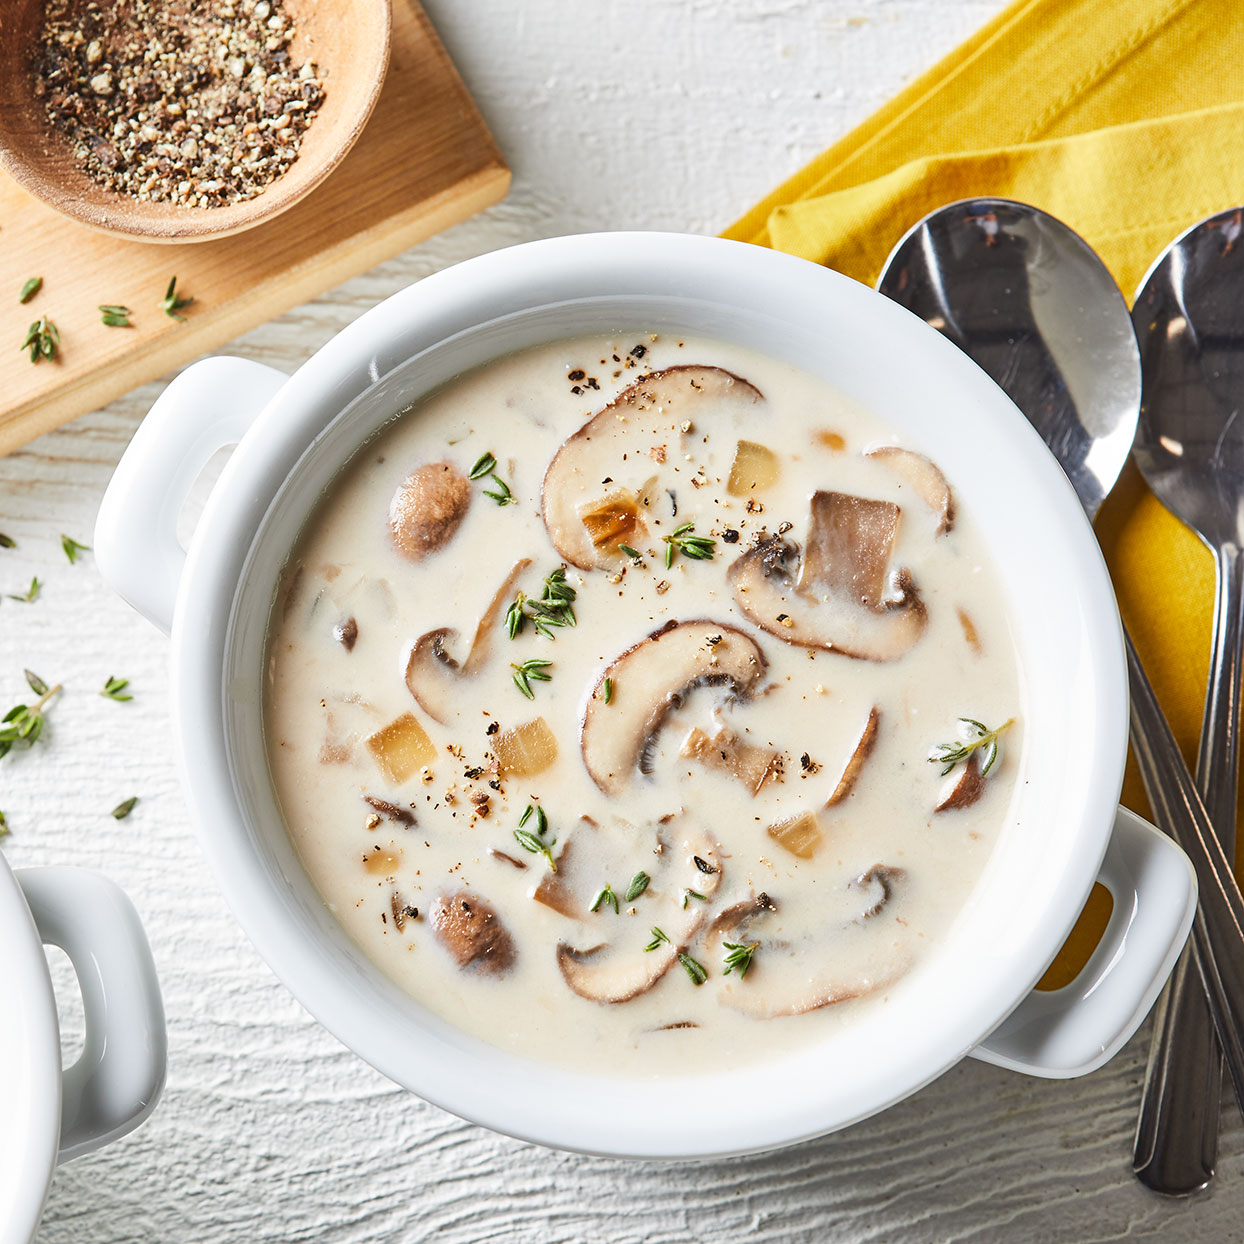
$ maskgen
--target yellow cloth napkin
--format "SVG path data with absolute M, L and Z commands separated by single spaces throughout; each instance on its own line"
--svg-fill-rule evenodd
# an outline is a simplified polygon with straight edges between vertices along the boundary
M 873 285 L 893 244 L 923 215 L 948 201 L 994 194 L 1033 203 L 1068 223 L 1096 248 L 1130 303 L 1150 263 L 1180 231 L 1207 215 L 1244 202 L 1244 7 L 1239 0 L 1020 0 L 749 212 L 725 235 L 795 253 Z M 1160 505 L 1130 467 L 1099 516 L 1098 529 L 1126 621 L 1185 755 L 1195 760 L 1207 673 L 1213 590 L 1213 563 L 1199 540 Z M 1047 983 L 1068 979 L 1093 944 L 1109 905 L 1097 900 Z M 1147 815 L 1147 802 L 1130 762 L 1123 801 Z

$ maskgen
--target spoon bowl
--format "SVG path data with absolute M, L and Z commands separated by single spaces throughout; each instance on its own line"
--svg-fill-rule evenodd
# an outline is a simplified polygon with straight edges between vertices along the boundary
M 891 254 L 877 288 L 951 339 L 1000 385 L 1037 429 L 1073 483 L 1090 518 L 1094 515 L 1120 473 L 1133 444 L 1141 395 L 1139 355 L 1126 305 L 1108 271 L 1088 244 L 1054 217 L 1029 206 L 998 199 L 971 199 L 941 208 L 909 231 Z
M 1144 394 L 1135 449 L 1137 462 L 1150 488 L 1164 505 L 1198 534 L 1213 552 L 1224 543 L 1244 547 L 1244 334 L 1244 208 L 1236 208 L 1205 220 L 1176 239 L 1153 267 L 1142 286 L 1133 314 L 1144 374 Z

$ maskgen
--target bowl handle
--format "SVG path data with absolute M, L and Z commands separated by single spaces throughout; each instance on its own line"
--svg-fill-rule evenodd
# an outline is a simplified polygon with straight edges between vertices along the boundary
M 249 360 L 225 356 L 202 359 L 178 375 L 161 394 L 136 432 L 112 476 L 97 517 L 94 538 L 95 562 L 106 581 L 129 603 L 164 632 L 170 633 L 178 586 L 186 555 L 177 537 L 178 516 L 194 482 L 216 451 L 237 443 L 288 378 L 284 373 Z
M 1087 964 L 1071 983 L 1055 991 L 1033 991 L 971 1054 L 985 1062 L 1050 1079 L 1084 1075 L 1103 1065 L 1127 1042 L 1147 1015 L 1172 970 L 1191 928 L 1196 902 L 1196 877 L 1186 856 L 1168 837 L 1128 810 L 1120 807 L 1098 879 L 1112 894 L 1113 906 L 1106 930 Z
M 128 897 L 109 879 L 81 868 L 47 867 L 21 870 L 16 874 L 42 941 L 63 948 L 75 969 L 82 997 L 86 1031 L 84 1049 L 78 1060 L 62 1073 L 60 1162 L 83 1155 L 129 1132 L 149 1115 L 163 1090 L 166 1068 L 166 1029 L 160 990 L 150 947 L 137 914 Z

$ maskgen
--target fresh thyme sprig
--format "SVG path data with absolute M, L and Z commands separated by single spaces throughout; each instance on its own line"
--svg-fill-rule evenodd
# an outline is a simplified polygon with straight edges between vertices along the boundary
M 526 621 L 530 619 L 536 632 L 551 639 L 555 637 L 551 628 L 557 628 L 578 625 L 573 608 L 577 593 L 565 580 L 565 568 L 558 568 L 545 578 L 541 597 L 537 600 L 529 598 L 520 591 L 506 613 L 506 627 L 510 638 L 514 639 L 523 631 Z
M 975 736 L 966 741 L 938 744 L 928 756 L 929 763 L 942 765 L 941 776 L 948 775 L 959 763 L 967 761 L 979 748 L 980 776 L 985 777 L 993 766 L 999 754 L 998 737 L 1013 724 L 1015 718 L 1010 718 L 998 727 L 991 729 L 978 720 L 962 717 L 959 721 L 975 732 Z
M 669 937 L 661 930 L 654 925 L 651 930 L 652 935 L 652 939 L 645 948 L 645 952 L 650 952 L 656 950 L 661 944 L 670 942 Z
M 7 598 L 22 603 L 33 603 L 38 599 L 42 585 L 39 579 L 36 576 L 32 578 L 30 585 L 24 594 L 6 594 Z
M 694 985 L 699 986 L 703 984 L 708 976 L 707 970 L 696 960 L 684 952 L 678 955 L 679 963 L 683 966 Z
M 550 848 L 556 843 L 556 839 L 546 839 L 548 824 L 547 815 L 542 807 L 528 804 L 513 835 L 523 850 L 544 856 L 553 874 L 557 872 L 556 864 Z M 524 828 L 535 813 L 535 833 Z
M 56 355 L 60 339 L 59 331 L 54 323 L 45 315 L 30 325 L 28 332 L 20 348 L 29 351 L 30 361 L 36 364 L 45 358 L 50 360 Z
M 17 704 L 0 720 L 0 758 L 6 756 L 19 742 L 27 747 L 33 746 L 42 733 L 44 722 L 44 709 L 48 701 L 61 690 L 60 684 L 50 687 L 40 677 L 29 670 L 24 670 L 26 681 L 38 699 L 33 705 Z
M 91 547 L 76 541 L 66 534 L 62 534 L 61 539 L 62 548 L 70 564 L 75 564 L 78 556 L 82 552 L 91 551 Z
M 100 304 L 98 307 L 103 325 L 111 327 L 131 327 L 132 323 L 129 317 L 132 313 L 128 307 L 117 304 Z
M 629 903 L 641 896 L 648 887 L 651 879 L 647 873 L 641 870 L 632 879 L 625 893 L 625 901 Z
M 139 796 L 133 796 L 120 803 L 110 811 L 110 815 L 117 820 L 122 820 L 129 816 L 139 800 Z
M 164 296 L 160 301 L 159 306 L 168 317 L 184 322 L 188 318 L 179 313 L 181 309 L 194 303 L 194 297 L 179 297 L 176 292 L 177 277 L 173 276 L 169 283 Z
M 611 905 L 616 915 L 620 910 L 619 901 L 610 884 L 606 884 L 596 895 L 590 908 L 590 912 L 594 913 L 603 905 Z
M 42 286 L 44 279 L 40 276 L 34 276 L 25 281 L 21 288 L 19 295 L 19 304 L 26 304 L 38 293 Z
M 726 942 L 722 944 L 729 953 L 725 957 L 723 975 L 728 975 L 735 970 L 741 978 L 746 976 L 756 950 L 758 949 L 758 943 L 730 943 Z
M 484 494 L 494 500 L 498 505 L 503 506 L 513 503 L 515 500 L 508 485 L 496 474 L 497 460 L 491 452 L 487 452 L 478 459 L 469 472 L 470 480 L 490 479 L 494 486 L 493 490 L 485 489 Z
M 129 679 L 119 679 L 114 676 L 110 676 L 99 694 L 103 697 L 119 702 L 125 702 L 133 700 L 132 694 L 126 693 L 126 689 L 129 685 Z
M 554 663 L 548 659 L 531 658 L 521 663 L 511 663 L 511 667 L 514 671 L 513 682 L 523 695 L 530 700 L 534 700 L 534 692 L 530 681 L 549 682 L 552 676 L 545 671 Z
M 715 555 L 715 538 L 692 535 L 695 523 L 687 522 L 679 526 L 669 535 L 662 538 L 666 546 L 665 565 L 667 569 L 672 567 L 676 549 L 692 560 L 712 560 Z

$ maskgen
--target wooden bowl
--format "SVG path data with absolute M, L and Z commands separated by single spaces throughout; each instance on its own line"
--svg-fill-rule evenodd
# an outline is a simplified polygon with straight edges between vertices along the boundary
M 45 0 L 0 0 L 0 164 L 30 193 L 57 210 L 97 230 L 141 241 L 180 243 L 218 238 L 241 231 L 277 215 L 308 193 L 338 165 L 358 137 L 378 97 L 389 59 L 391 12 L 389 0 L 282 0 L 281 9 L 295 24 L 289 55 L 298 62 L 314 61 L 325 91 L 323 102 L 302 137 L 298 155 L 286 171 L 255 197 L 235 204 L 205 207 L 142 200 L 102 187 L 79 166 L 67 142 L 47 118 L 42 100 L 36 97 L 33 66 Z

